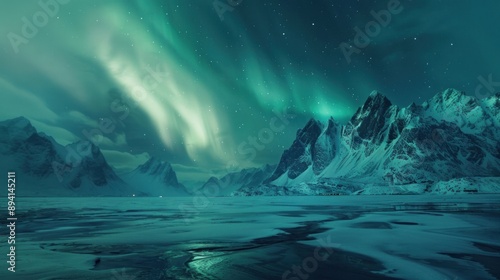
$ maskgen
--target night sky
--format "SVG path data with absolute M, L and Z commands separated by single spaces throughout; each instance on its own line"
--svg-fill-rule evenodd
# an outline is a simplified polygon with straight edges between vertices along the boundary
M 355 26 L 363 30 L 379 10 L 386 10 L 398 1 L 334 1 L 220 0 L 143 0 L 139 1 L 113 0 L 61 0 L 57 6 L 49 5 L 47 13 L 37 1 L 4 1 L 0 13 L 0 105 L 0 120 L 21 116 L 29 118 L 37 129 L 50 135 L 63 145 L 90 137 L 102 150 L 109 163 L 119 171 L 128 171 L 152 155 L 171 162 L 182 182 L 199 181 L 241 168 L 277 162 L 281 154 L 293 141 L 297 130 L 311 118 L 325 119 L 331 116 L 344 124 L 374 89 L 382 92 L 396 105 L 407 106 L 412 102 L 421 103 L 442 90 L 452 87 L 473 95 L 482 77 L 500 81 L 500 23 L 498 19 L 500 0 L 471 1 L 402 0 L 386 25 L 372 30 L 370 41 L 347 58 L 341 44 L 355 46 Z M 42 0 L 42 4 L 56 1 Z

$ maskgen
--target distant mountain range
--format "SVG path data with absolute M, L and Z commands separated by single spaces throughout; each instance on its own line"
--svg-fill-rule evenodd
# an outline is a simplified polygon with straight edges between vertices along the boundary
M 65 146 L 60 145 L 51 137 L 37 131 L 25 117 L 17 118 L 0 122 L 0 152 L 1 158 L 0 169 L 7 171 L 16 171 L 18 175 L 18 181 L 16 193 L 23 196 L 156 196 L 188 195 L 182 185 L 178 183 L 176 175 L 169 164 L 153 158 L 133 171 L 120 178 L 108 164 L 99 148 L 88 141 L 81 141 Z
M 303 128 L 298 130 L 296 138 L 290 147 L 284 151 L 278 164 L 246 169 L 228 174 L 219 178 L 211 177 L 200 189 L 219 196 L 276 195 L 386 194 L 419 193 L 449 193 L 500 192 L 500 93 L 480 100 L 453 89 L 448 89 L 420 105 L 412 104 L 404 108 L 394 105 L 380 92 L 372 92 L 346 125 L 338 124 L 332 117 L 324 123 L 311 118 Z M 152 158 L 129 173 L 117 175 L 105 159 L 98 147 L 87 141 L 81 141 L 65 146 L 60 145 L 51 137 L 37 131 L 26 118 L 21 117 L 0 122 L 0 170 L 20 172 L 19 185 L 16 191 L 21 196 L 180 196 L 189 195 L 184 186 L 178 182 L 176 174 L 169 163 Z
M 157 196 L 186 196 L 188 194 L 184 186 L 178 182 L 176 174 L 169 163 L 152 157 L 145 163 L 139 166 L 134 170 L 128 173 L 121 175 L 121 178 L 128 184 L 132 186 L 136 186 L 136 192 L 138 195 Z
M 201 190 L 208 190 L 207 193 L 211 193 L 215 194 L 219 196 L 227 196 L 239 191 L 261 185 L 266 181 L 276 168 L 276 165 L 266 165 L 261 168 L 254 168 L 242 169 L 241 171 L 229 173 L 219 179 L 215 177 L 209 178 L 207 182 L 202 186 Z

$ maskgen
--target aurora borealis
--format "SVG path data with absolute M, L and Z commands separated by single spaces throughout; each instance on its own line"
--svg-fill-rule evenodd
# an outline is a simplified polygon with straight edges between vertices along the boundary
M 339 47 L 342 42 L 349 42 L 355 35 L 354 27 L 363 27 L 374 18 L 370 12 L 385 9 L 388 1 L 280 1 L 276 0 L 258 1 L 242 0 L 220 18 L 212 0 L 165 0 L 159 1 L 89 0 L 43 1 L 7 1 L 1 7 L 0 92 L 0 120 L 25 115 L 36 127 L 64 145 L 89 136 L 101 149 L 109 162 L 119 170 L 127 170 L 146 160 L 149 154 L 171 162 L 182 181 L 198 181 L 227 172 L 228 162 L 240 168 L 277 162 L 282 152 L 293 141 L 296 131 L 311 117 L 324 119 L 333 116 L 338 122 L 346 122 L 372 90 L 379 90 L 399 105 L 406 106 L 413 102 L 420 103 L 438 92 L 451 87 L 473 94 L 482 76 L 500 80 L 497 55 L 500 38 L 500 30 L 497 18 L 500 2 L 495 0 L 475 1 L 419 1 L 401 0 L 402 12 L 393 16 L 389 24 L 348 63 Z M 257 137 L 263 129 L 280 126 L 284 129 L 266 130 L 275 133 L 266 143 L 255 146 L 255 156 L 243 155 L 237 148 Z M 28 30 L 31 37 L 20 41 L 26 22 L 41 21 L 36 15 L 48 4 L 52 9 L 43 25 Z M 282 120 L 286 113 L 295 117 Z M 94 134 L 97 128 L 103 136 Z

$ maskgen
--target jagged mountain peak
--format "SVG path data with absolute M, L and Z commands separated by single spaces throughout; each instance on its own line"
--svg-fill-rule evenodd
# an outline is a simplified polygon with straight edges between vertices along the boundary
M 171 164 L 156 157 L 150 157 L 144 164 L 140 165 L 131 173 L 131 177 L 126 179 L 133 179 L 134 175 L 146 176 L 152 179 L 150 180 L 162 182 L 162 184 L 169 186 L 181 186 L 178 181 L 176 174 L 171 165 Z
M 495 116 L 496 116 L 497 121 L 500 121 L 500 92 L 483 99 L 484 103 L 489 109 L 490 113 Z
M 382 130 L 383 130 L 387 123 L 386 119 L 397 115 L 399 108 L 391 103 L 389 99 L 381 93 L 374 91 L 370 95 L 365 102 L 362 107 L 360 107 L 352 117 L 348 125 L 350 130 L 355 129 L 358 136 L 364 139 L 372 139 Z
M 338 122 L 337 123 L 333 117 L 330 117 L 327 122 L 326 126 L 326 130 L 330 130 L 334 128 L 339 126 L 340 124 Z
M 422 103 L 421 107 L 425 110 L 446 110 L 451 108 L 455 108 L 466 105 L 471 106 L 475 106 L 479 104 L 478 102 L 479 100 L 473 96 L 468 95 L 463 91 L 458 90 L 453 88 L 448 88 L 448 89 L 438 92 L 433 96 L 424 102 Z
M 459 99 L 466 95 L 465 92 L 452 88 L 449 88 L 447 89 L 441 93 L 436 95 L 436 97 L 439 97 L 443 99 L 443 100 L 454 99 Z
M 383 116 L 384 114 L 392 105 L 391 101 L 384 95 L 377 91 L 373 91 L 368 97 L 362 107 L 359 107 L 355 114 L 352 116 L 351 120 L 352 124 L 361 122 L 365 118 L 370 117 L 370 118 Z
M 23 117 L 18 117 L 16 118 L 10 119 L 0 122 L 0 128 L 1 134 L 0 138 L 5 140 L 7 139 L 12 140 L 16 140 L 27 139 L 38 131 L 33 127 L 31 123 L 27 118 Z
M 297 132 L 297 136 L 298 140 L 304 143 L 310 142 L 309 135 L 311 134 L 315 135 L 319 135 L 323 129 L 323 125 L 320 121 L 313 118 L 311 118 L 304 127 L 304 128 L 298 130 Z
M 322 125 L 321 121 L 318 120 L 313 118 L 310 118 L 308 122 L 306 124 L 304 128 L 306 129 L 312 127 L 322 127 Z
M 335 152 L 335 148 L 332 149 L 330 146 L 334 145 L 332 137 L 337 131 L 338 124 L 331 117 L 328 121 L 326 125 L 320 121 L 311 118 L 303 128 L 298 130 L 296 140 L 294 141 L 289 149 L 285 150 L 278 165 L 271 176 L 267 181 L 271 181 L 279 177 L 284 173 L 288 171 L 288 176 L 293 179 L 303 172 L 313 163 L 315 164 L 314 168 L 315 172 L 319 172 L 326 166 L 324 163 L 331 159 Z
M 384 96 L 381 92 L 377 90 L 373 90 L 369 95 L 369 97 Z
M 434 107 L 435 109 L 438 108 L 442 110 L 445 110 L 449 108 L 453 108 L 459 106 L 460 104 L 464 104 L 468 103 L 473 105 L 477 104 L 476 98 L 467 95 L 463 92 L 452 88 L 450 88 L 438 93 L 428 100 L 422 104 L 422 108 L 426 109 Z
M 143 173 L 146 173 L 151 175 L 155 175 L 162 174 L 166 172 L 171 172 L 172 170 L 170 163 L 161 160 L 155 157 L 152 157 L 149 159 L 143 164 L 138 167 L 138 170 Z
M 392 104 L 388 98 L 384 95 L 378 91 L 372 91 L 365 102 L 363 108 L 371 107 L 377 105 L 388 104 L 388 106 L 392 105 Z
M 316 123 L 308 123 L 303 129 L 299 129 L 297 133 L 297 139 L 298 145 L 300 142 L 300 146 L 303 146 L 309 144 L 314 141 L 321 132 L 322 130 L 322 125 L 319 123 L 314 122 Z
M 176 173 L 169 162 L 165 161 L 153 156 L 149 158 L 146 162 L 140 165 L 132 171 L 121 175 L 129 185 L 136 187 L 138 196 L 183 196 L 188 194 L 184 186 L 178 182 Z
M 500 135 L 498 132 L 498 127 L 500 124 L 500 100 L 500 96 L 492 95 L 488 98 L 479 99 L 474 96 L 467 95 L 463 92 L 453 89 L 447 89 L 431 98 L 422 104 L 423 116 L 427 117 L 431 117 L 438 121 L 443 121 L 456 124 L 463 132 L 470 134 L 490 133 L 494 135 Z
M 0 124 L 12 127 L 16 127 L 23 128 L 27 126 L 31 126 L 31 122 L 26 118 L 22 116 L 11 119 L 9 119 L 4 121 L 0 121 Z
M 214 183 L 218 183 L 219 181 L 219 179 L 217 177 L 213 176 L 211 176 L 207 181 L 205 184 Z
M 407 107 L 410 111 L 415 112 L 418 108 L 419 107 L 415 102 L 411 102 L 411 104 Z

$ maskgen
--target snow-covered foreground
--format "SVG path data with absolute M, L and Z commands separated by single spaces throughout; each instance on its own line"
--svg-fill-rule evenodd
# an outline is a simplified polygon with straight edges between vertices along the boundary
M 0 279 L 104 279 L 121 280 L 146 279 L 370 279 L 500 279 L 500 195 L 463 195 L 453 196 L 422 195 L 418 196 L 345 196 L 323 197 L 243 197 L 189 198 L 17 198 L 16 273 L 8 272 L 6 263 L 7 241 L 1 244 L 4 267 L 0 272 Z M 1 230 L 2 239 L 6 240 L 6 230 Z

